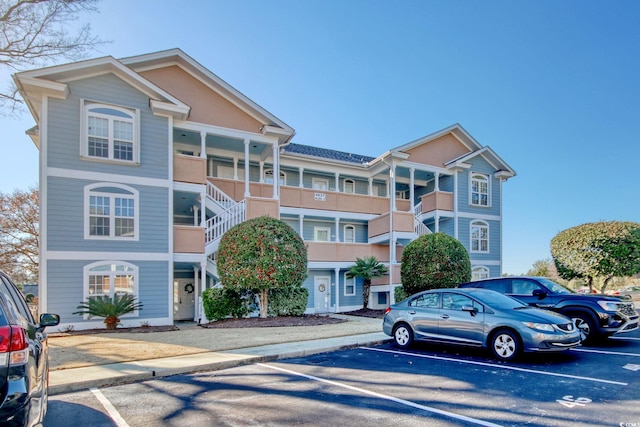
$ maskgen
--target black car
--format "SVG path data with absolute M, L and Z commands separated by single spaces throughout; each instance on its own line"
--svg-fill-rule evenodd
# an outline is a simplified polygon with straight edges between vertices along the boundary
M 472 287 L 490 289 L 515 298 L 527 304 L 557 312 L 573 319 L 575 323 L 582 331 L 585 336 L 585 341 L 590 341 L 637 329 L 639 317 L 632 302 L 626 301 L 616 297 L 598 294 L 578 294 L 544 277 L 501 277 L 476 281 L 459 285 L 462 288 Z
M 22 295 L 7 275 L 0 271 L 0 426 L 36 426 L 41 424 L 46 412 L 48 394 L 47 390 L 49 373 L 47 336 L 44 330 L 47 326 L 56 326 L 59 322 L 59 316 L 54 314 L 41 314 L 37 325 Z

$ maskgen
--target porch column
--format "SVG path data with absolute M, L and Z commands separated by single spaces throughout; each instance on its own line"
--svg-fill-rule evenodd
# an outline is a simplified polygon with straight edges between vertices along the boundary
M 206 134 L 207 136 L 206 132 L 202 131 L 200 132 L 201 140 L 201 145 L 200 154 L 200 158 L 205 158 L 206 160 Z
M 436 214 L 434 218 L 435 222 L 435 233 L 438 233 L 439 231 L 439 224 L 440 216 Z
M 335 225 L 336 231 L 335 238 L 335 242 L 340 242 L 339 233 L 340 235 L 340 230 L 339 226 L 340 218 L 336 217 L 335 220 Z
M 435 173 L 434 186 L 434 191 L 439 191 L 439 179 L 440 173 L 438 172 Z
M 233 178 L 234 180 L 238 180 L 238 159 L 237 157 L 233 157 Z
M 299 233 L 300 237 L 304 240 L 303 227 L 304 219 L 304 215 L 299 215 Z
M 334 271 L 335 277 L 335 288 L 334 292 L 335 298 L 335 313 L 340 312 L 339 300 L 340 294 L 340 268 L 335 267 Z
M 335 192 L 339 192 L 339 172 L 335 172 Z
M 200 278 L 199 283 L 197 288 L 198 292 L 195 299 L 196 303 L 196 317 L 195 319 L 198 324 L 201 323 L 201 319 L 204 312 L 201 302 L 202 300 L 202 293 L 206 287 L 206 265 L 207 261 L 206 258 L 200 264 Z
M 299 183 L 298 187 L 300 188 L 304 188 L 304 184 L 303 177 L 304 169 L 303 167 L 299 167 Z
M 454 211 L 454 236 L 457 240 L 458 238 L 458 183 L 458 172 L 457 170 L 454 174 L 454 193 L 453 197 Z
M 260 160 L 259 163 L 259 176 L 260 174 L 259 181 L 260 183 L 264 183 L 264 161 Z
M 409 212 L 413 212 L 414 200 L 414 191 L 415 177 L 414 179 L 415 172 L 415 168 L 411 167 L 413 168 L 410 168 L 410 201 Z
M 395 195 L 396 182 L 395 177 L 396 167 L 393 163 L 390 167 L 390 178 L 388 182 L 389 190 L 389 195 L 391 199 L 391 210 L 395 211 L 396 209 L 396 193 Z
M 244 166 L 244 179 L 245 183 L 244 188 L 245 186 L 244 196 L 245 198 L 250 197 L 249 174 L 249 147 L 250 141 L 247 137 L 244 140 L 244 153 L 245 157 Z
M 373 179 L 374 178 L 370 177 L 368 179 L 368 186 L 369 192 L 368 190 L 369 196 L 373 196 Z
M 280 175 L 279 154 L 279 149 L 278 144 L 276 141 L 273 145 L 273 198 L 278 200 L 279 196 L 279 179 Z

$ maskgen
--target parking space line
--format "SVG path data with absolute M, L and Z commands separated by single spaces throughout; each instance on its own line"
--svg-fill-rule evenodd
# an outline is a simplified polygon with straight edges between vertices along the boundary
M 364 389 L 310 375 L 266 364 L 259 363 L 257 365 L 294 375 L 306 378 L 311 380 L 320 382 L 347 389 L 368 395 L 387 400 L 407 406 L 433 413 L 479 425 L 490 427 L 499 427 L 501 425 L 442 410 L 428 406 L 422 405 L 402 399 L 374 392 Z
M 640 338 L 636 337 L 631 337 L 615 336 L 611 336 L 613 337 L 609 337 L 609 339 L 618 340 L 631 340 L 640 341 Z
M 633 353 L 619 352 L 603 350 L 595 350 L 580 348 L 573 348 L 575 349 L 571 349 L 571 351 L 583 352 L 588 353 L 605 354 L 610 355 L 618 355 L 636 357 L 640 357 L 640 354 Z
M 456 362 L 466 364 L 476 365 L 501 369 L 518 371 L 543 375 L 561 377 L 596 382 L 611 384 L 616 385 L 627 386 L 628 383 L 582 376 L 578 376 L 566 374 L 555 373 L 503 365 L 467 360 L 437 356 L 419 354 L 393 350 L 380 349 L 365 347 L 360 347 L 361 349 L 386 353 L 398 354 L 422 358 Z
M 108 413 L 110 417 L 117 427 L 129 427 L 128 423 L 123 419 L 119 413 L 107 398 L 96 388 L 91 388 L 90 391 L 95 395 L 97 399 L 103 406 Z

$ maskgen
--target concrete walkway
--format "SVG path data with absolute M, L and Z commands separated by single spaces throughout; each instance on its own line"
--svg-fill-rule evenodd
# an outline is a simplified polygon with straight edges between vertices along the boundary
M 104 386 L 114 385 L 171 375 L 223 369 L 246 364 L 296 357 L 362 346 L 379 344 L 391 338 L 382 332 L 382 320 L 349 316 L 335 315 L 348 321 L 330 325 L 276 328 L 206 329 L 193 324 L 180 324 L 179 330 L 167 332 L 57 336 L 53 333 L 49 340 L 51 364 L 49 390 L 51 395 Z M 93 354 L 104 349 L 115 349 L 117 354 Z M 118 352 L 119 347 L 128 350 Z M 94 346 L 98 339 L 100 347 Z M 146 357 L 155 354 L 159 357 Z

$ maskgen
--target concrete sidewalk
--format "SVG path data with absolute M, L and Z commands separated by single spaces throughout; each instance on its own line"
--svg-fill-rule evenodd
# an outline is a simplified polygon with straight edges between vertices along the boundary
M 179 374 L 223 369 L 246 364 L 296 357 L 362 346 L 379 344 L 391 339 L 382 332 L 382 319 L 335 315 L 348 321 L 329 325 L 296 327 L 224 329 L 204 329 L 193 324 L 181 326 L 179 330 L 168 332 L 156 332 L 144 334 L 102 334 L 98 337 L 91 335 L 74 336 L 71 342 L 69 338 L 53 336 L 49 338 L 51 364 L 49 390 L 51 395 L 104 386 L 114 385 Z M 104 346 L 116 348 L 120 344 L 134 350 L 138 347 L 161 349 L 171 345 L 183 350 L 183 354 L 168 357 L 146 358 L 139 360 L 131 360 L 123 354 L 120 362 L 108 363 L 107 358 L 98 358 L 99 362 L 83 363 L 88 366 L 66 368 L 56 359 L 64 353 L 65 359 L 90 360 L 91 342 L 99 338 Z M 168 337 L 172 344 L 165 344 Z

